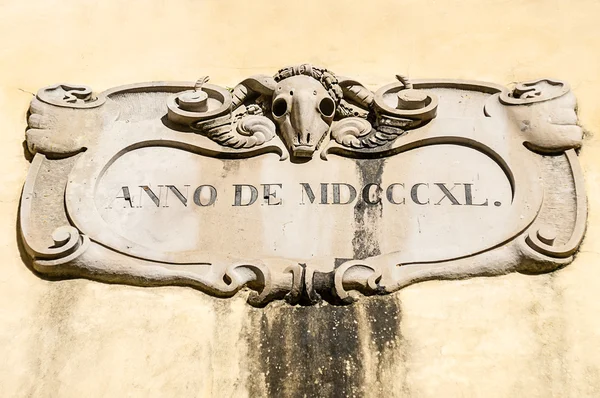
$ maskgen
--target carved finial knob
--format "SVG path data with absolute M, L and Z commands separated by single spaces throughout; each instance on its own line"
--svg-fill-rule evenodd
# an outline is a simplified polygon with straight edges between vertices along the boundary
M 543 226 L 538 229 L 537 234 L 538 239 L 542 242 L 548 245 L 553 245 L 554 242 L 557 236 L 556 230 L 552 227 L 548 226 Z
M 402 90 L 397 92 L 398 102 L 397 109 L 410 110 L 420 109 L 426 107 L 426 102 L 428 97 L 427 94 L 421 91 L 413 89 Z
M 209 80 L 209 76 L 204 76 L 197 80 L 193 91 L 188 91 L 181 94 L 177 99 L 180 108 L 186 111 L 195 112 L 203 112 L 207 111 L 208 107 L 208 94 L 202 90 L 202 86 Z
M 203 91 L 189 91 L 181 94 L 178 98 L 178 103 L 180 107 L 184 110 L 192 112 L 203 112 L 207 110 L 207 106 L 208 94 Z

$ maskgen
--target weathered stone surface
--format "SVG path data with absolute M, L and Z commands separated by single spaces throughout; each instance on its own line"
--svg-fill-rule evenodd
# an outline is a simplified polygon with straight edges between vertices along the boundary
M 530 273 L 547 272 L 569 263 L 584 235 L 587 207 L 576 151 L 581 146 L 582 130 L 577 124 L 574 96 L 565 82 L 548 79 L 519 83 L 512 89 L 481 82 L 434 80 L 412 82 L 404 76 L 374 92 L 355 80 L 338 76 L 326 69 L 304 64 L 279 70 L 273 78 L 262 74 L 244 80 L 231 90 L 209 84 L 206 76 L 194 84 L 172 83 L 133 84 L 94 95 L 89 88 L 63 84 L 41 89 L 32 103 L 26 142 L 35 155 L 21 203 L 21 227 L 28 252 L 37 271 L 56 276 L 81 276 L 99 280 L 140 285 L 187 285 L 224 298 L 247 286 L 254 291 L 249 302 L 258 306 L 283 297 L 291 304 L 314 304 L 323 299 L 335 304 L 350 303 L 360 294 L 388 294 L 415 282 L 434 279 L 452 279 L 517 272 Z M 544 168 L 547 163 L 563 166 Z
M 227 1 L 61 2 L 32 0 L 4 2 L 1 7 L 0 111 L 2 122 L 0 213 L 0 253 L 2 260 L 0 291 L 0 395 L 8 397 L 149 397 L 268 396 L 270 391 L 283 396 L 336 396 L 336 392 L 368 397 L 595 397 L 600 389 L 600 283 L 599 250 L 600 148 L 597 129 L 600 124 L 599 33 L 600 2 L 583 0 L 575 5 L 556 0 L 483 2 L 471 0 L 436 2 L 320 2 Z M 516 273 L 496 277 L 419 283 L 386 296 L 361 299 L 351 306 L 297 307 L 280 301 L 258 309 L 246 304 L 247 290 L 225 301 L 189 288 L 171 287 L 145 288 L 80 279 L 47 278 L 33 270 L 24 249 L 19 253 L 17 223 L 20 197 L 30 164 L 23 147 L 29 103 L 38 89 L 55 81 L 82 82 L 99 91 L 128 82 L 191 79 L 207 73 L 215 85 L 235 84 L 250 75 L 275 72 L 282 64 L 307 60 L 353 77 L 374 90 L 401 71 L 413 76 L 463 78 L 508 83 L 549 75 L 566 79 L 577 97 L 579 122 L 588 130 L 579 157 L 585 178 L 589 206 L 587 234 L 572 264 L 555 272 L 533 276 Z M 562 157 L 550 157 L 544 162 L 543 173 L 570 169 Z M 561 172 L 555 198 L 573 189 L 570 174 Z M 555 227 L 569 238 L 571 214 Z M 132 101 L 123 104 L 140 115 L 139 103 Z

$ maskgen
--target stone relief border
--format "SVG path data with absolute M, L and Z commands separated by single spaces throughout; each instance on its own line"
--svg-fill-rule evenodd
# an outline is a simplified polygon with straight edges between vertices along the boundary
M 41 89 L 31 103 L 27 136 L 28 149 L 35 154 L 23 191 L 20 212 L 21 236 L 36 271 L 51 275 L 84 277 L 96 280 L 146 286 L 177 285 L 193 287 L 219 297 L 230 297 L 246 286 L 252 290 L 248 303 L 260 307 L 275 299 L 285 299 L 291 304 L 313 304 L 323 300 L 346 305 L 362 295 L 389 294 L 413 283 L 434 279 L 454 279 L 519 272 L 530 273 L 547 272 L 570 263 L 585 234 L 587 208 L 583 178 L 575 150 L 581 146 L 581 130 L 576 123 L 574 96 L 565 82 L 549 79 L 520 83 L 511 90 L 491 83 L 447 80 L 414 80 L 398 75 L 397 81 L 372 92 L 355 80 L 339 77 L 327 70 L 305 64 L 280 70 L 275 76 L 253 76 L 229 90 L 207 83 L 207 76 L 194 83 L 171 82 L 145 83 L 122 86 L 94 95 L 89 87 L 61 84 Z M 482 152 L 501 166 L 512 186 L 515 216 L 510 219 L 507 238 L 485 251 L 425 264 L 396 252 L 360 260 L 348 260 L 327 274 L 313 269 L 309 265 L 282 258 L 248 262 L 204 253 L 191 253 L 201 261 L 189 263 L 190 253 L 160 253 L 128 241 L 109 230 L 95 207 L 93 199 L 97 183 L 112 163 L 126 152 L 147 146 L 175 147 L 204 156 L 232 159 L 241 159 L 274 152 L 284 161 L 290 157 L 310 159 L 317 152 L 325 160 L 331 155 L 366 159 L 393 156 L 419 147 L 444 144 L 460 145 Z M 536 221 L 544 198 L 536 163 L 540 155 L 565 156 L 575 185 L 575 222 L 569 241 L 555 246 L 556 231 Z M 65 179 L 64 202 L 69 224 L 56 226 L 49 246 L 36 233 L 33 207 L 40 170 L 55 159 L 79 156 Z M 138 93 L 162 93 L 165 99 L 158 125 L 143 134 L 121 135 L 118 139 L 105 137 L 126 113 L 119 97 Z M 439 101 L 433 90 L 440 88 L 490 93 L 480 119 L 445 121 L 443 126 L 435 123 Z M 303 136 L 293 121 L 293 109 L 301 105 L 290 93 L 306 90 L 318 113 L 308 117 L 315 135 Z M 552 120 L 558 109 L 573 112 L 561 120 Z M 273 272 L 272 262 L 285 265 L 285 272 Z

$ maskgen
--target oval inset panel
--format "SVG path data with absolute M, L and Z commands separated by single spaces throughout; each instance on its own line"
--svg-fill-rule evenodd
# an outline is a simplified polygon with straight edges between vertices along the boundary
M 318 160 L 302 164 L 279 162 L 275 155 L 239 160 L 223 160 L 205 157 L 178 149 L 163 147 L 147 147 L 127 152 L 110 166 L 97 185 L 95 203 L 108 229 L 142 246 L 165 252 L 197 251 L 199 256 L 208 251 L 238 258 L 282 257 L 331 266 L 336 258 L 361 258 L 400 251 L 407 260 L 433 261 L 463 256 L 494 246 L 511 237 L 501 220 L 510 217 L 512 192 L 509 182 L 501 168 L 487 156 L 473 149 L 452 145 L 439 145 L 420 148 L 386 159 L 367 161 L 337 158 L 335 162 Z

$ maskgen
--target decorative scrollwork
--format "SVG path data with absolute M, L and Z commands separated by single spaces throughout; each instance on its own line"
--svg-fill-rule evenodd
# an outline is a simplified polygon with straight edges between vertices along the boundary
M 576 252 L 583 239 L 586 230 L 587 208 L 587 201 L 584 189 L 583 173 L 579 165 L 575 151 L 571 149 L 565 152 L 567 158 L 574 178 L 576 203 L 576 214 L 575 223 L 572 235 L 566 243 L 559 245 L 554 244 L 557 233 L 554 229 L 547 225 L 543 225 L 533 229 L 525 235 L 525 241 L 527 245 L 539 253 L 552 258 L 569 258 Z
M 358 296 L 354 290 L 361 291 L 366 294 L 377 294 L 383 292 L 383 287 L 378 286 L 382 276 L 382 271 L 359 260 L 353 261 L 349 261 L 343 264 L 334 271 L 334 280 L 333 291 L 343 303 L 351 303 L 357 300 Z
M 32 247 L 26 242 L 28 250 L 33 259 L 35 268 L 39 271 L 52 274 L 63 272 L 56 266 L 63 266 L 73 261 L 84 253 L 90 245 L 90 240 L 86 235 L 82 234 L 75 228 L 71 226 L 63 226 L 58 228 L 52 233 L 53 245 L 47 248 Z
M 285 296 L 285 300 L 292 305 L 298 304 L 301 300 L 303 291 L 305 278 L 305 265 L 296 264 L 286 268 L 284 272 L 287 273 L 291 273 L 293 279 L 291 288 Z
M 63 226 L 54 230 L 52 234 L 52 238 L 54 242 L 54 245 L 46 249 L 36 250 L 35 255 L 35 259 L 52 260 L 65 257 L 77 251 L 82 245 L 87 238 L 83 235 L 75 228 L 71 226 Z
M 379 120 L 380 125 L 387 125 L 394 119 L 407 119 L 413 122 L 405 128 L 416 128 L 435 118 L 437 111 L 438 101 L 436 96 L 414 88 L 405 76 L 397 75 L 398 82 L 390 84 L 381 88 L 375 93 L 374 100 L 374 105 L 375 111 L 379 119 L 387 117 L 390 121 L 389 122 Z
M 486 114 L 495 117 L 504 117 L 511 122 L 512 126 L 518 134 L 524 137 L 524 145 L 529 149 L 535 152 L 547 154 L 558 154 L 570 149 L 580 147 L 583 139 L 583 131 L 578 124 L 576 100 L 567 83 L 552 79 L 540 79 L 517 84 L 512 90 L 506 89 L 487 103 L 485 109 Z
M 58 84 L 40 89 L 30 105 L 28 121 L 28 128 L 26 134 L 28 148 L 31 153 L 41 153 L 54 157 L 67 157 L 82 151 L 96 134 L 104 127 L 110 124 L 117 118 L 118 112 L 112 104 L 104 106 L 107 98 L 105 94 L 93 95 L 91 87 L 67 84 Z M 80 133 L 85 130 L 85 134 Z
M 276 293 L 273 288 L 270 271 L 269 268 L 259 264 L 250 264 L 243 263 L 230 265 L 227 270 L 224 277 L 224 281 L 234 290 L 238 290 L 245 286 L 253 290 L 247 300 L 251 305 L 260 307 L 265 305 L 272 300 L 272 295 Z
M 564 81 L 552 79 L 538 79 L 519 83 L 511 90 L 508 89 L 503 91 L 500 95 L 499 99 L 502 104 L 507 105 L 524 105 L 542 102 L 554 99 L 562 96 L 570 91 L 569 85 Z
M 171 122 L 188 126 L 199 122 L 217 119 L 224 117 L 231 117 L 232 98 L 231 93 L 225 89 L 215 85 L 206 84 L 209 78 L 207 76 L 198 80 L 195 85 L 193 90 L 188 90 L 180 92 L 170 96 L 167 100 L 168 118 Z
M 106 99 L 104 96 L 94 96 L 90 87 L 83 85 L 61 84 L 45 87 L 38 91 L 37 98 L 48 104 L 61 107 L 76 108 L 93 108 L 102 105 Z

